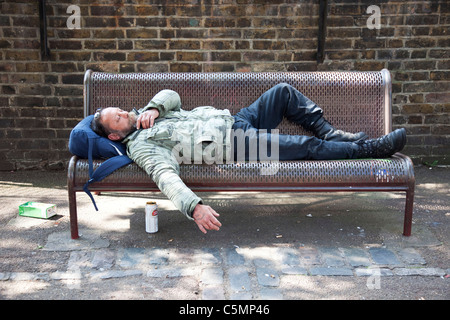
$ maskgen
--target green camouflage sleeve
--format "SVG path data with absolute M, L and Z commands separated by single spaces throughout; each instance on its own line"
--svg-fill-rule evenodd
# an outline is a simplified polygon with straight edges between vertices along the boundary
M 157 185 L 161 192 L 165 194 L 182 213 L 192 220 L 191 214 L 198 203 L 202 203 L 202 199 L 200 198 L 186 186 L 179 176 L 179 166 L 174 156 L 168 149 L 158 146 L 146 141 L 145 137 L 139 137 L 134 141 L 129 143 L 128 150 L 129 155 L 139 166 L 145 170 Z
M 143 112 L 149 109 L 154 108 L 159 111 L 159 118 L 163 118 L 169 111 L 177 111 L 181 109 L 181 100 L 179 94 L 172 90 L 166 89 L 157 93 L 145 107 L 140 111 Z

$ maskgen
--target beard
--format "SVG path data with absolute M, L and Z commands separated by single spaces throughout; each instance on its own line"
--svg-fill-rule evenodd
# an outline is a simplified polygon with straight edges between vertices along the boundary
M 129 128 L 124 130 L 119 133 L 122 138 L 123 139 L 130 134 L 136 131 L 137 130 L 136 126 L 137 116 L 132 110 L 128 115 L 129 124 Z

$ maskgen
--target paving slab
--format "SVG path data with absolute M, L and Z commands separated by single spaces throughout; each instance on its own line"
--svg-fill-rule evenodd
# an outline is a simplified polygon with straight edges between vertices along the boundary
M 402 260 L 403 261 L 407 264 L 412 265 L 422 265 L 427 264 L 425 260 L 415 248 L 403 248 L 398 251 L 398 254 Z
M 340 248 L 332 247 L 324 247 L 326 248 L 321 248 L 319 249 L 325 264 L 328 266 L 333 267 L 338 267 L 343 266 L 345 265 L 345 261 L 339 249 Z
M 232 292 L 236 292 L 247 291 L 251 290 L 251 280 L 249 274 L 249 273 L 246 268 L 242 267 L 233 267 L 228 270 L 228 278 L 230 289 Z
M 277 270 L 270 268 L 257 268 L 256 271 L 259 286 L 260 285 L 266 287 L 276 287 L 279 285 L 280 281 L 279 275 Z
M 359 248 L 349 247 L 351 248 L 341 248 L 347 260 L 351 266 L 355 267 L 370 266 L 371 264 L 368 253 L 363 249 Z
M 310 274 L 314 276 L 353 276 L 353 272 L 352 268 L 344 267 L 314 267 L 310 269 Z
M 378 247 L 374 247 L 369 249 L 369 251 L 374 262 L 378 265 L 402 265 L 402 263 L 396 256 L 394 252 L 386 248 Z

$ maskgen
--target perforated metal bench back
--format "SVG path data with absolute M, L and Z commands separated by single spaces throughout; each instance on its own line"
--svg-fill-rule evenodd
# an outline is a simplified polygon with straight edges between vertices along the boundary
M 85 76 L 85 116 L 94 113 L 96 109 L 112 106 L 128 110 L 144 107 L 156 93 L 163 89 L 171 89 L 179 93 L 182 100 L 183 109 L 189 110 L 199 106 L 208 105 L 223 109 L 229 109 L 232 114 L 237 113 L 240 109 L 249 105 L 253 102 L 264 92 L 279 83 L 289 83 L 311 99 L 323 109 L 327 119 L 336 127 L 353 132 L 364 131 L 371 137 L 376 137 L 391 131 L 391 116 L 390 75 L 387 70 L 376 72 L 290 72 L 268 73 L 136 73 L 116 74 L 100 72 L 93 72 L 89 70 Z M 279 127 L 281 133 L 294 134 L 309 134 L 297 126 L 292 124 L 285 120 Z

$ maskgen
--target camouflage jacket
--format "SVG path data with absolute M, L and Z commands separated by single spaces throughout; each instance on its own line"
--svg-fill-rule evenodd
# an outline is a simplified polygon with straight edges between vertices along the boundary
M 203 201 L 186 186 L 179 176 L 180 164 L 199 163 L 221 163 L 225 159 L 229 159 L 231 154 L 230 134 L 234 119 L 228 110 L 219 110 L 212 107 L 198 107 L 190 111 L 182 110 L 180 97 L 174 90 L 162 90 L 146 106 L 138 111 L 143 112 L 151 108 L 158 109 L 159 115 L 152 128 L 138 130 L 126 137 L 123 142 L 127 144 L 127 152 L 129 157 L 147 172 L 161 191 L 173 202 L 176 207 L 190 219 L 195 206 Z

